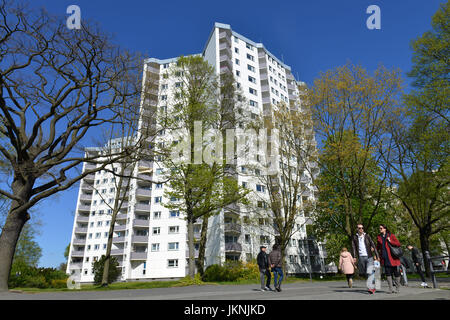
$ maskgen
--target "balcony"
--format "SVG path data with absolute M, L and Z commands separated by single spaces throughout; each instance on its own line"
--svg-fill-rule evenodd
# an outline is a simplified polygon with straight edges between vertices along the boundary
M 87 233 L 87 227 L 76 227 L 75 229 L 75 233 Z
M 122 220 L 126 220 L 128 216 L 127 214 L 117 214 L 116 219 L 116 221 Z
M 114 227 L 114 231 L 118 232 L 119 231 L 124 231 L 128 228 L 127 227 L 124 223 L 124 225 L 120 225 L 116 224 Z
M 265 104 L 271 104 L 271 100 L 270 97 L 263 97 L 262 99 L 262 103 Z
M 139 219 L 134 219 L 133 222 L 133 227 L 143 227 L 148 228 L 149 226 L 149 220 Z
M 123 201 L 121 204 L 120 209 L 124 209 L 128 207 L 129 205 L 128 201 Z
M 136 190 L 136 197 L 143 198 L 151 198 L 151 191 L 150 189 L 138 188 Z
M 224 227 L 224 231 L 227 232 L 241 233 L 241 226 L 240 224 L 232 223 L 225 223 Z
M 265 62 L 260 64 L 259 65 L 259 69 L 266 69 L 267 68 L 267 64 Z
M 89 222 L 89 216 L 78 215 L 77 218 L 77 222 L 85 222 L 83 223 Z
M 91 207 L 92 206 L 88 205 L 79 204 L 78 207 L 78 211 L 82 211 L 89 212 L 91 208 Z
M 240 243 L 225 243 L 225 251 L 228 252 L 242 252 L 242 247 Z
M 124 253 L 124 249 L 112 249 L 111 252 L 111 256 L 123 255 Z
M 149 213 L 150 211 L 150 204 L 146 204 L 139 203 L 135 204 L 135 212 L 145 213 Z
M 81 183 L 81 187 L 82 191 L 88 191 L 92 192 L 94 190 L 93 186 L 84 181 Z
M 140 160 L 139 163 L 139 167 L 151 168 L 152 164 L 152 162 L 147 160 Z
M 227 66 L 222 66 L 220 69 L 220 73 L 222 74 L 227 73 L 231 73 L 231 69 Z
M 266 57 L 266 53 L 263 51 L 259 51 L 258 54 L 258 58 L 261 59 Z
M 90 194 L 81 194 L 80 196 L 80 200 L 83 201 L 91 201 L 92 199 L 92 193 L 88 193 Z
M 160 70 L 160 69 L 155 67 L 148 64 L 145 66 L 147 66 L 146 71 L 147 69 L 147 72 L 159 74 Z
M 113 237 L 113 243 L 121 243 L 125 242 L 126 238 L 125 236 L 115 236 L 117 237 Z
M 131 252 L 130 259 L 131 260 L 147 260 L 147 252 Z
M 268 80 L 268 74 L 266 73 L 261 72 L 260 75 L 260 79 L 261 81 Z
M 81 269 L 82 267 L 82 263 L 78 262 L 76 263 L 70 263 L 70 267 L 68 268 L 73 269 Z
M 84 250 L 79 250 L 81 251 L 73 251 L 71 254 L 72 259 L 74 257 L 79 257 L 83 258 L 84 256 Z
M 144 236 L 134 235 L 136 236 L 132 236 L 132 242 L 135 243 L 143 243 L 147 244 L 148 242 L 148 235 Z
M 148 174 L 138 174 L 136 179 L 138 183 L 144 183 L 151 182 L 152 180 L 152 176 Z
M 73 241 L 73 245 L 85 245 L 86 239 L 86 238 L 82 239 L 74 239 Z
M 91 170 L 96 168 L 96 164 L 89 163 L 85 163 L 84 168 L 84 170 Z
M 269 92 L 270 90 L 270 86 L 268 85 L 263 85 L 265 86 L 261 86 L 261 91 L 264 92 Z
M 83 181 L 90 182 L 94 182 L 95 178 L 95 174 L 94 173 L 90 173 L 92 174 L 89 174 L 83 178 L 85 180 Z

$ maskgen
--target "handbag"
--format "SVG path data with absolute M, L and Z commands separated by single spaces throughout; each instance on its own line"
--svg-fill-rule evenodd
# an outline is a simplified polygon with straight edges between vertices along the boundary
M 393 246 L 390 242 L 386 240 L 389 246 L 391 255 L 393 258 L 398 259 L 402 256 L 403 256 L 403 251 L 401 247 Z

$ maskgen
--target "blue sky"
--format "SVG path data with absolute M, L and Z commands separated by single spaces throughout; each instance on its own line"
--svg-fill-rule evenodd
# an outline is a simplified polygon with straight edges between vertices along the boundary
M 86 1 L 78 0 L 32 0 L 33 8 L 44 7 L 51 13 L 66 16 L 66 8 L 73 3 L 81 8 L 81 18 L 98 22 L 102 29 L 115 35 L 115 41 L 126 48 L 142 52 L 147 56 L 161 59 L 202 52 L 215 21 L 230 24 L 233 30 L 256 42 L 262 42 L 267 49 L 291 67 L 294 75 L 300 80 L 311 84 L 320 72 L 342 65 L 349 61 L 360 64 L 368 70 L 374 70 L 380 62 L 389 68 L 399 68 L 404 73 L 411 69 L 411 55 L 410 42 L 431 28 L 431 18 L 443 0 L 391 0 L 387 1 L 365 0 L 334 0 L 258 1 L 254 0 L 202 1 L 197 0 L 183 1 L 139 1 L 135 0 L 119 1 L 93 0 Z M 78 190 L 78 186 L 40 203 L 35 212 L 42 222 L 41 235 L 36 238 L 43 250 L 40 266 L 55 267 L 64 261 L 63 252 L 70 240 Z M 366 26 L 366 7 L 375 4 L 381 8 L 381 30 L 369 30 Z

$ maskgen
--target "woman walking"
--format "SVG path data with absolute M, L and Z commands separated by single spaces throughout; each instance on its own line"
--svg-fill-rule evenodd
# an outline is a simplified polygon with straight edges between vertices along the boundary
M 401 245 L 395 236 L 387 229 L 386 225 L 381 224 L 379 227 L 380 233 L 377 238 L 377 249 L 381 258 L 381 264 L 385 267 L 385 271 L 389 288 L 389 293 L 398 293 L 400 288 L 400 276 L 399 267 L 401 263 L 399 259 L 392 256 L 390 246 L 400 247 Z M 393 285 L 393 281 L 396 288 L 394 292 Z
M 352 255 L 348 252 L 347 248 L 343 248 L 341 251 L 339 263 L 339 270 L 341 270 L 346 276 L 349 288 L 352 288 L 353 280 L 352 280 L 355 268 L 353 259 Z

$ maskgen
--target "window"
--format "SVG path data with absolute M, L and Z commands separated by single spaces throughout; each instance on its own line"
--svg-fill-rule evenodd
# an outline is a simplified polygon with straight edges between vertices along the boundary
M 260 243 L 263 244 L 268 244 L 270 242 L 269 237 L 270 236 L 260 236 Z
M 172 210 L 174 211 L 170 211 L 169 214 L 169 218 L 178 218 L 180 214 L 180 212 L 176 210 Z
M 165 90 L 168 89 L 168 84 L 162 84 L 161 86 L 161 90 Z
M 161 212 L 159 211 L 155 211 L 153 214 L 153 219 L 160 219 L 161 217 Z
M 95 244 L 94 246 L 94 250 L 99 250 L 99 244 Z
M 250 50 L 253 50 L 253 46 L 248 43 L 246 43 L 246 48 Z
M 94 222 L 91 222 L 90 225 L 90 227 L 94 227 Z
M 153 252 L 158 252 L 160 249 L 160 244 L 158 243 L 152 243 L 151 250 Z
M 179 233 L 179 226 L 169 226 L 169 234 L 172 234 Z
M 154 202 L 157 203 L 161 203 L 162 201 L 162 196 L 158 196 L 160 197 L 155 197 L 155 198 Z
M 172 250 L 178 250 L 179 248 L 179 242 L 170 242 L 172 243 L 168 243 L 168 250 L 174 251 Z
M 243 181 L 242 183 L 242 187 L 247 188 L 248 184 L 248 183 Z
M 251 239 L 250 234 L 245 234 L 245 243 L 250 244 L 251 243 Z
M 256 184 L 258 185 L 256 185 L 256 190 L 259 192 L 265 192 L 265 186 L 261 185 Z
M 250 106 L 257 107 L 258 105 L 258 103 L 256 101 L 250 100 L 249 101 Z
M 157 183 L 155 188 L 157 189 L 161 189 L 163 186 L 163 184 L 161 183 Z
M 252 94 L 257 95 L 257 90 L 253 89 L 254 88 L 249 88 L 249 92 Z
M 173 268 L 178 267 L 178 259 L 169 259 L 168 262 L 168 266 L 169 268 Z
M 235 60 L 235 64 L 238 65 L 240 65 L 240 63 L 239 59 L 236 58 Z
M 239 39 L 236 37 L 234 37 L 234 39 L 235 43 L 239 43 Z
M 252 55 L 248 54 L 247 55 L 247 59 L 252 60 L 250 61 L 254 61 L 254 57 Z
M 102 221 L 98 221 L 97 223 L 97 227 L 101 227 L 102 225 Z
M 158 168 L 157 170 L 156 168 L 156 174 L 159 175 L 163 174 L 163 169 L 162 168 Z
M 107 238 L 108 236 L 108 232 L 104 232 L 104 238 Z
M 183 87 L 183 83 L 181 82 L 176 82 L 175 85 L 176 88 L 180 88 Z
M 240 77 L 240 71 L 238 70 L 236 70 L 236 76 L 239 77 Z
M 256 79 L 254 77 L 248 76 L 248 80 L 251 82 L 256 84 Z
M 101 237 L 101 233 L 96 233 L 96 234 L 95 238 L 98 239 Z
M 236 46 L 234 49 L 236 50 L 234 50 L 235 52 L 235 53 L 239 54 L 239 50 Z
M 255 72 L 255 67 L 251 66 L 252 65 L 248 65 L 248 70 L 253 71 L 251 72 Z
M 92 233 L 89 233 L 88 238 L 88 239 L 92 239 Z
M 152 231 L 152 235 L 160 235 L 160 227 L 153 227 Z
M 107 248 L 107 244 L 104 244 L 103 247 L 103 249 L 106 249 Z
M 167 99 L 167 95 L 162 95 L 161 98 L 162 101 L 166 101 Z

